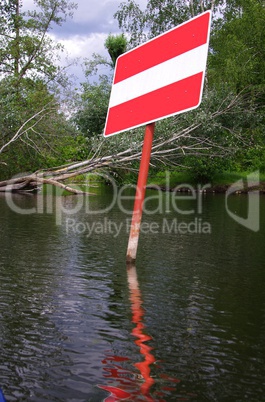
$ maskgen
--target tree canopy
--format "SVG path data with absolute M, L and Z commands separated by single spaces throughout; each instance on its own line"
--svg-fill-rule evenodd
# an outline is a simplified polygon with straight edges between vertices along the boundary
M 59 86 L 66 85 L 68 79 L 59 66 L 56 57 L 61 46 L 53 42 L 48 34 L 54 24 L 62 24 L 73 11 L 76 5 L 66 0 L 33 0 L 36 7 L 34 11 L 25 11 L 22 0 L 0 0 L 0 95 L 0 174 L 5 175 L 38 167 L 41 163 L 46 164 L 58 148 L 59 139 L 67 138 L 72 131 L 60 110 L 62 106 L 57 95 Z
M 17 80 L 16 85 L 24 78 L 30 77 L 34 79 L 37 77 L 49 82 L 58 78 L 59 68 L 56 66 L 54 58 L 60 45 L 54 44 L 47 34 L 52 28 L 53 24 L 61 25 L 65 21 L 66 17 L 71 15 L 75 5 L 67 0 L 33 0 L 36 7 L 35 11 L 26 11 L 22 10 L 23 1 L 19 0 L 0 0 L 0 13 L 1 17 L 0 40 L 0 72 L 4 77 L 11 76 Z
M 25 11 L 20 0 L 0 0 L 0 176 L 24 170 L 31 170 L 89 156 L 99 152 L 114 161 L 116 154 L 122 155 L 117 163 L 120 167 L 123 155 L 132 152 L 134 157 L 127 156 L 127 162 L 135 163 L 139 155 L 138 151 L 142 137 L 142 129 L 107 140 L 102 139 L 115 63 L 118 57 L 127 50 L 211 8 L 213 15 L 207 71 L 202 105 L 194 111 L 161 121 L 156 126 L 156 142 L 154 146 L 154 169 L 176 166 L 190 169 L 200 177 L 209 177 L 215 169 L 265 169 L 265 121 L 264 117 L 265 91 L 265 56 L 264 33 L 265 8 L 262 0 L 148 0 L 144 10 L 133 0 L 128 0 L 120 3 L 114 16 L 119 24 L 120 32 L 106 36 L 105 44 L 109 57 L 96 54 L 84 63 L 86 79 L 72 97 L 73 106 L 70 120 L 63 114 L 65 98 L 58 97 L 60 87 L 67 87 L 68 77 L 57 64 L 56 56 L 62 47 L 52 41 L 48 34 L 55 24 L 60 25 L 73 14 L 75 6 L 70 0 L 34 0 L 36 11 Z M 107 165 L 115 169 L 114 162 Z
M 197 111 L 158 123 L 155 134 L 166 141 L 174 136 L 174 132 L 180 130 L 189 122 L 205 119 L 205 123 L 196 132 L 197 137 L 205 140 L 205 144 L 211 142 L 211 147 L 207 146 L 203 149 L 203 156 L 198 156 L 198 152 L 192 157 L 184 156 L 181 152 L 176 159 L 181 164 L 192 167 L 193 171 L 201 170 L 203 174 L 207 174 L 215 169 L 227 169 L 231 168 L 240 169 L 250 168 L 249 162 L 249 149 L 251 149 L 253 166 L 264 169 L 264 87 L 265 68 L 264 41 L 264 4 L 259 0 L 207 0 L 203 1 L 165 0 L 149 0 L 145 9 L 141 9 L 135 0 L 128 0 L 120 4 L 115 15 L 122 33 L 127 39 L 127 49 L 138 45 L 152 38 L 202 12 L 211 9 L 213 14 L 212 28 L 204 100 Z M 100 77 L 98 81 L 91 85 L 84 84 L 82 97 L 87 103 L 87 108 L 79 111 L 78 118 L 83 117 L 85 122 L 93 122 L 93 115 L 96 121 L 102 121 L 102 126 L 88 131 L 92 133 L 100 133 L 103 129 L 107 108 L 107 79 Z M 229 109 L 229 113 L 223 113 L 212 123 L 212 117 L 215 111 L 221 110 L 223 105 L 228 101 L 234 103 L 234 108 Z M 111 142 L 117 150 L 117 141 L 113 139 L 108 139 L 108 147 L 111 148 Z M 98 54 L 94 59 L 94 67 L 102 62 Z M 218 157 L 226 153 L 226 163 Z M 122 147 L 124 141 L 121 135 L 118 147 Z M 187 145 L 187 139 L 182 138 L 183 144 Z M 102 98 L 100 109 L 98 99 Z M 195 170 L 194 157 L 198 168 Z M 82 124 L 78 126 L 82 131 Z M 88 75 L 92 72 L 90 68 Z

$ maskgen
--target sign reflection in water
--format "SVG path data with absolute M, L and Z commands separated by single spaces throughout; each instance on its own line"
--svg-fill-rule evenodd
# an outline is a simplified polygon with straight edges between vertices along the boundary
M 151 386 L 155 383 L 154 379 L 150 376 L 151 369 L 150 365 L 155 362 L 155 358 L 153 354 L 151 354 L 152 347 L 151 347 L 144 343 L 152 339 L 151 337 L 143 332 L 145 326 L 143 322 L 144 314 L 145 312 L 142 306 L 141 294 L 138 283 L 136 270 L 135 266 L 130 266 L 127 271 L 128 277 L 128 281 L 130 292 L 130 297 L 132 313 L 132 321 L 135 325 L 135 326 L 131 334 L 138 339 L 135 340 L 136 345 L 140 347 L 140 353 L 144 356 L 144 361 L 135 363 L 135 367 L 138 368 L 141 374 L 144 381 L 140 388 L 141 393 L 148 397 Z
M 123 400 L 145 401 L 149 402 L 153 401 L 164 402 L 163 396 L 166 396 L 167 386 L 152 392 L 152 387 L 157 381 L 151 374 L 152 365 L 156 362 L 155 356 L 151 352 L 153 348 L 145 343 L 153 339 L 145 332 L 144 317 L 145 311 L 142 305 L 143 303 L 138 281 L 136 268 L 133 264 L 127 267 L 128 286 L 130 293 L 130 297 L 132 316 L 132 321 L 134 327 L 131 333 L 136 339 L 134 342 L 139 347 L 143 360 L 132 364 L 139 370 L 140 374 L 135 373 L 130 370 L 123 367 L 122 364 L 131 363 L 128 357 L 112 355 L 111 351 L 106 352 L 106 357 L 101 361 L 104 365 L 104 377 L 108 379 L 108 384 L 112 385 L 98 385 L 98 387 L 109 392 L 112 394 L 103 400 L 106 402 L 113 402 Z M 163 379 L 163 383 L 166 381 L 174 384 L 174 388 L 181 380 L 169 377 L 161 373 L 157 376 Z M 158 369 L 160 368 L 156 363 L 155 368 Z M 119 387 L 113 385 L 119 383 Z M 174 390 L 171 386 L 170 391 Z

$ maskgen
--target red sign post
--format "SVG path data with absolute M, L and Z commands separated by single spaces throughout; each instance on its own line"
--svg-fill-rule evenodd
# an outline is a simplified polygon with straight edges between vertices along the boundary
M 126 259 L 127 263 L 132 263 L 136 260 L 136 256 L 138 245 L 143 206 L 145 196 L 145 192 L 148 175 L 152 146 L 153 139 L 155 126 L 155 123 L 149 123 L 146 127 L 143 146 L 139 172 L 137 185 L 133 212 L 131 226 Z
M 208 11 L 147 42 L 120 56 L 117 60 L 104 133 L 106 137 L 147 124 L 139 175 L 131 231 L 127 254 L 127 262 L 135 261 L 142 213 L 142 209 L 150 159 L 154 129 L 154 122 L 164 118 L 197 108 L 201 102 L 209 43 L 211 12 Z

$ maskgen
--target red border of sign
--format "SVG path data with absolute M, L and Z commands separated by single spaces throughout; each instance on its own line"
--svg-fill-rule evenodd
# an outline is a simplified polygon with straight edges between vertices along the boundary
M 124 103 L 108 108 L 106 123 L 104 130 L 104 137 L 108 137 L 126 131 L 172 116 L 192 110 L 196 108 L 200 105 L 202 97 L 205 74 L 206 67 L 201 73 L 189 77 L 182 81 L 180 81 L 141 96 Z M 114 73 L 113 85 L 130 76 L 131 72 L 137 75 L 137 63 L 131 64 L 130 73 L 126 72 L 126 66 L 122 66 L 122 61 L 126 58 L 128 62 L 132 53 L 132 59 L 139 54 L 143 53 L 145 46 L 152 46 L 154 41 L 162 41 L 163 37 L 174 31 L 179 30 L 185 32 L 185 26 L 195 20 L 203 17 L 208 14 L 208 21 L 207 38 L 205 44 L 209 45 L 211 17 L 211 11 L 207 11 L 199 15 L 140 45 L 121 55 L 117 60 Z M 141 122 L 141 117 L 130 117 L 130 108 L 134 102 L 139 102 L 141 108 L 149 109 L 149 119 Z M 155 54 L 154 58 L 145 60 L 145 68 L 147 69 L 164 61 L 163 59 L 165 52 Z M 190 99 L 185 100 L 185 89 L 183 90 L 184 81 L 188 82 L 190 89 L 195 88 L 196 95 L 190 95 Z M 109 124 L 118 119 L 119 115 L 119 130 L 105 134 Z M 175 102 L 172 112 L 163 115 L 163 109 L 166 109 L 166 103 L 171 103 Z M 179 89 L 178 95 L 181 94 L 182 104 L 180 109 L 178 102 L 174 97 L 174 90 Z M 178 44 L 179 48 L 179 55 L 187 51 L 185 41 Z M 161 105 L 157 104 L 157 100 L 161 98 L 161 94 L 164 98 Z M 191 101 L 192 106 L 185 108 L 185 103 L 187 104 Z M 155 102 L 152 101 L 150 107 L 150 100 L 154 96 Z M 167 53 L 171 49 L 166 49 Z M 175 52 L 173 56 L 177 56 Z M 152 106 L 154 109 L 152 113 Z

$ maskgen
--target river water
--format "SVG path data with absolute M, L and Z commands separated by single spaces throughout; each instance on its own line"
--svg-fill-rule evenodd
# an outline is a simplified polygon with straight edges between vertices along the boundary
M 8 401 L 90 401 L 94 402 L 122 400 L 133 401 L 252 401 L 265 401 L 265 196 L 253 196 L 252 203 L 247 195 L 231 195 L 227 201 L 225 195 L 198 193 L 192 196 L 147 191 L 147 201 L 139 243 L 136 267 L 126 267 L 125 258 L 128 238 L 129 214 L 133 204 L 130 190 L 116 195 L 110 187 L 94 197 L 27 195 L 13 195 L 6 199 L 5 195 L 0 196 L 0 237 L 1 241 L 0 274 L 0 386 Z

